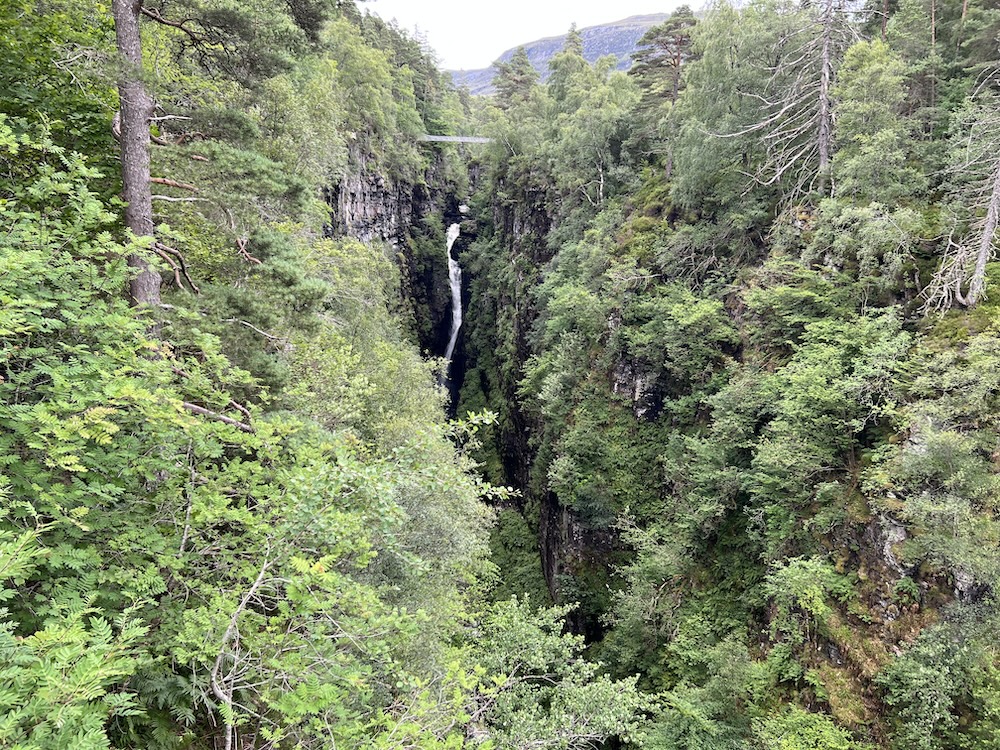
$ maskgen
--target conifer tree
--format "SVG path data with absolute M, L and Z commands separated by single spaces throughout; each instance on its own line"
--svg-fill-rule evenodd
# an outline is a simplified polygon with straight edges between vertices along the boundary
M 119 86 L 120 104 L 119 127 L 123 190 L 125 202 L 125 223 L 137 238 L 154 237 L 150 165 L 150 120 L 153 115 L 153 100 L 144 83 L 140 28 L 142 0 L 112 0 L 117 46 L 120 58 Z M 157 306 L 160 301 L 160 275 L 145 256 L 132 252 L 128 258 L 129 265 L 138 273 L 129 283 L 129 295 L 136 305 Z
M 734 131 L 716 133 L 718 137 L 733 138 L 754 134 L 759 136 L 767 156 L 752 177 L 763 185 L 783 183 L 790 195 L 814 190 L 821 196 L 829 195 L 831 166 L 833 154 L 833 110 L 832 89 L 835 73 L 844 50 L 848 47 L 854 35 L 845 0 L 824 0 L 818 7 L 808 6 L 800 10 L 787 6 L 778 8 L 777 14 L 789 16 L 787 30 L 759 51 L 752 63 L 767 77 L 761 90 L 744 92 L 759 108 L 760 116 L 749 125 Z
M 673 12 L 668 20 L 649 29 L 638 42 L 639 48 L 633 55 L 633 64 L 628 73 L 637 78 L 644 92 L 644 103 L 667 100 L 672 104 L 676 102 L 681 89 L 682 68 L 691 55 L 692 31 L 698 21 L 688 5 L 682 5 Z
M 539 77 L 525 49 L 522 45 L 514 53 L 509 61 L 499 61 L 494 64 L 496 71 L 493 81 L 493 85 L 496 90 L 496 102 L 501 109 L 508 110 L 518 103 L 526 101 L 533 87 L 537 84 Z

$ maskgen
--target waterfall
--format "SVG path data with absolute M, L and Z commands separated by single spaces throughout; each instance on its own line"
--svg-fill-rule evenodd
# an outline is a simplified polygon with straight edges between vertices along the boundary
M 460 226 L 457 222 L 449 226 L 447 233 L 447 248 L 449 275 L 452 299 L 452 321 L 450 337 L 445 355 L 449 368 L 457 339 L 462 322 L 462 310 L 461 287 L 462 272 L 458 263 L 452 256 L 452 248 L 460 233 Z

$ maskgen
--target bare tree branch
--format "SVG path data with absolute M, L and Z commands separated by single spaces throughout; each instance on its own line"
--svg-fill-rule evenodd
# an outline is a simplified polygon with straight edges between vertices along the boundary
M 254 428 L 250 425 L 239 421 L 197 405 L 187 402 L 182 402 L 182 406 L 193 413 L 230 425 L 244 432 L 251 433 L 255 432 Z

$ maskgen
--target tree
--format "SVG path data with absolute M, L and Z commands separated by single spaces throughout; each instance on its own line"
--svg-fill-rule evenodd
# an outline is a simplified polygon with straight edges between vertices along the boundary
M 483 688 L 477 695 L 470 730 L 482 739 L 490 738 L 498 750 L 533 748 L 540 750 L 574 750 L 593 747 L 612 738 L 628 736 L 638 727 L 636 717 L 646 706 L 646 701 L 636 688 L 636 677 L 616 681 L 600 672 L 601 664 L 580 659 L 583 637 L 563 633 L 563 618 L 571 608 L 563 607 L 534 611 L 529 602 L 515 598 L 495 605 L 484 615 L 477 656 L 487 674 Z
M 665 100 L 672 104 L 676 102 L 681 89 L 682 68 L 691 55 L 693 30 L 698 20 L 688 5 L 682 5 L 673 12 L 668 20 L 649 29 L 639 41 L 639 48 L 633 55 L 633 64 L 628 73 L 637 78 L 642 89 L 644 100 L 650 107 Z
M 549 62 L 549 77 L 547 81 L 549 91 L 555 101 L 569 111 L 575 110 L 575 106 L 567 101 L 572 80 L 589 67 L 584 55 L 583 41 L 582 36 L 574 24 L 566 35 L 563 48 Z
M 834 190 L 836 197 L 847 197 L 860 201 L 875 201 L 891 205 L 921 189 L 922 176 L 906 163 L 907 125 L 900 113 L 906 97 L 904 65 L 884 41 L 858 42 L 848 49 L 833 92 L 835 99 L 837 153 L 833 164 Z
M 153 114 L 153 101 L 144 83 L 141 41 L 139 23 L 143 0 L 113 0 L 112 6 L 120 65 L 119 78 L 120 110 L 119 123 L 123 192 L 125 203 L 125 223 L 137 238 L 154 237 L 150 164 L 150 120 Z M 135 304 L 145 306 L 158 306 L 160 302 L 160 277 L 158 272 L 143 255 L 133 252 L 128 255 L 128 265 L 137 271 L 129 283 L 129 295 Z
M 518 103 L 526 101 L 532 89 L 538 81 L 538 73 L 532 64 L 524 47 L 518 47 L 509 61 L 497 61 L 494 65 L 497 71 L 493 80 L 493 85 L 496 90 L 495 98 L 498 106 L 504 110 L 509 110 Z
M 572 23 L 564 41 L 563 51 L 581 57 L 584 55 L 584 47 L 582 33 L 578 30 L 576 23 Z
M 951 203 L 952 225 L 940 266 L 926 292 L 925 310 L 944 310 L 956 303 L 973 308 L 986 294 L 986 265 L 994 256 L 997 230 L 1000 225 L 1000 120 L 997 97 L 990 93 L 973 99 L 968 99 L 956 116 L 952 137 L 953 151 L 948 173 L 951 178 Z
M 703 214 L 724 206 L 746 219 L 775 201 L 800 193 L 815 181 L 818 157 L 817 132 L 821 65 L 816 42 L 817 19 L 815 9 L 804 10 L 785 2 L 754 2 L 741 9 L 725 4 L 715 7 L 694 29 L 694 59 L 686 66 L 685 89 L 670 113 L 675 128 L 673 198 L 680 205 Z
M 759 117 L 747 126 L 735 131 L 716 131 L 716 137 L 732 138 L 758 133 L 766 153 L 765 159 L 751 176 L 764 185 L 784 183 L 789 195 L 814 190 L 821 196 L 829 193 L 831 163 L 833 154 L 833 112 L 832 89 L 835 72 L 840 57 L 853 35 L 844 0 L 824 0 L 819 7 L 808 6 L 800 10 L 790 6 L 778 6 L 776 12 L 782 22 L 783 32 L 765 46 L 749 64 L 758 67 L 767 77 L 759 91 L 742 92 L 759 107 Z
M 557 119 L 558 135 L 552 139 L 552 156 L 556 185 L 576 200 L 582 199 L 593 208 L 599 208 L 622 182 L 625 175 L 622 167 L 626 160 L 623 147 L 634 126 L 634 114 L 638 99 L 638 92 L 630 80 L 620 72 L 609 73 L 604 69 L 593 69 L 587 66 L 579 77 L 566 80 L 566 95 L 578 104 L 574 111 L 560 114 Z
M 698 26 L 694 34 L 693 54 L 697 59 L 687 66 L 684 92 L 671 112 L 671 125 L 675 133 L 672 150 L 674 170 L 671 192 L 674 203 L 686 209 L 704 214 L 736 203 L 745 192 L 747 172 L 759 160 L 757 144 L 748 137 L 715 138 L 710 134 L 740 131 L 751 124 L 759 112 L 743 91 L 758 91 L 763 85 L 763 76 L 758 67 L 747 64 L 763 44 L 774 43 L 780 31 L 776 16 L 756 3 L 741 12 L 727 3 L 714 8 Z
M 929 137 L 940 122 L 942 114 L 937 108 L 939 81 L 943 66 L 941 45 L 932 22 L 931 10 L 926 0 L 901 0 L 899 7 L 887 23 L 886 40 L 906 65 L 907 115 L 921 120 L 925 137 Z
M 261 262 L 248 250 L 247 209 L 268 212 L 268 201 L 303 205 L 306 187 L 297 170 L 282 169 L 247 146 L 256 128 L 252 118 L 235 106 L 240 89 L 263 88 L 318 45 L 321 25 L 339 6 L 331 0 L 268 0 L 259 6 L 245 7 L 223 0 L 184 0 L 172 5 L 145 0 L 114 0 L 113 9 L 119 64 L 120 110 L 114 125 L 120 142 L 126 226 L 154 253 L 172 270 L 177 283 L 197 291 L 182 251 L 168 245 L 154 230 L 166 212 L 153 209 L 166 203 L 185 206 L 187 215 L 200 212 L 204 223 L 231 237 L 241 256 L 252 264 Z M 136 304 L 158 306 L 160 299 L 160 275 L 140 252 L 133 252 L 128 261 L 139 272 L 130 283 L 130 296 Z M 151 47 L 172 53 L 158 61 L 154 71 L 145 68 L 143 58 L 142 23 L 155 25 Z M 221 188 L 223 173 L 245 175 L 251 191 L 266 200 L 246 202 L 247 185 L 228 191 Z M 326 150 L 337 155 L 342 148 L 326 134 Z M 210 85 L 205 76 L 229 80 L 230 87 Z M 152 176 L 151 161 L 160 169 L 168 168 L 168 176 Z M 151 143 L 161 148 L 161 153 L 151 159 Z M 187 150 L 194 144 L 204 144 L 196 154 Z M 151 188 L 155 184 L 167 190 L 154 195 Z M 150 129 L 154 124 L 158 135 L 151 136 Z
M 651 149 L 655 152 L 665 149 L 667 153 L 665 171 L 667 180 L 673 175 L 673 142 L 676 136 L 676 121 L 669 116 L 682 89 L 683 67 L 692 56 L 693 34 L 697 21 L 689 6 L 685 5 L 677 9 L 668 20 L 648 30 L 640 40 L 641 48 L 632 55 L 634 63 L 628 72 L 636 79 L 642 92 L 642 99 L 638 111 L 646 122 L 644 137 L 654 142 L 658 140 L 664 144 L 660 147 Z
M 6 747 L 56 750 L 71 747 L 81 750 L 103 750 L 110 746 L 105 726 L 110 718 L 131 716 L 140 712 L 133 693 L 115 689 L 123 679 L 135 671 L 138 661 L 137 643 L 148 630 L 126 612 L 113 623 L 103 619 L 98 608 L 79 606 L 80 580 L 70 585 L 60 585 L 53 593 L 57 612 L 42 629 L 25 634 L 6 609 L 0 610 L 0 677 L 6 686 L 0 698 L 0 744 Z M 18 598 L 21 586 L 34 574 L 38 562 L 48 551 L 40 547 L 38 537 L 50 529 L 43 527 L 18 534 L 0 527 L 0 602 Z M 0 483 L 0 499 L 9 504 L 8 488 Z

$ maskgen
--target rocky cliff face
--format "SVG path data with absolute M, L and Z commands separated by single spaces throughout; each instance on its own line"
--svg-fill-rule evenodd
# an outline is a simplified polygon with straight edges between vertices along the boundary
M 578 590 L 564 591 L 568 581 L 592 566 L 592 550 L 606 547 L 553 492 L 544 489 L 539 454 L 542 429 L 531 405 L 525 402 L 518 388 L 532 351 L 530 335 L 538 314 L 536 294 L 541 272 L 552 259 L 553 247 L 546 241 L 552 227 L 544 192 L 504 185 L 497 192 L 511 191 L 518 199 L 492 204 L 490 215 L 481 218 L 487 238 L 470 252 L 469 267 L 484 269 L 490 281 L 480 278 L 473 281 L 470 302 L 469 388 L 463 393 L 466 405 L 488 405 L 499 413 L 494 445 L 499 463 L 494 481 L 520 490 L 516 510 L 522 514 L 540 559 L 541 572 L 550 595 L 555 601 L 578 596 Z M 574 614 L 570 617 L 573 630 L 596 637 L 595 622 L 585 622 Z
M 395 248 L 405 245 L 413 218 L 413 195 L 411 186 L 394 184 L 383 176 L 359 170 L 344 177 L 338 185 L 331 189 L 329 199 L 331 210 L 331 234 L 338 236 L 344 235 L 354 237 L 365 243 L 387 242 Z
M 414 229 L 425 216 L 443 213 L 448 196 L 448 187 L 435 180 L 441 171 L 440 154 L 431 163 L 422 181 L 409 183 L 394 180 L 381 172 L 371 156 L 358 146 L 352 146 L 349 150 L 350 169 L 328 190 L 327 201 L 331 209 L 329 229 L 331 236 L 350 236 L 367 243 L 384 242 L 399 250 L 406 247 Z
M 354 237 L 362 242 L 388 245 L 400 266 L 402 283 L 401 294 L 403 305 L 411 309 L 412 326 L 421 349 L 436 355 L 441 354 L 447 341 L 450 323 L 450 299 L 444 239 L 435 236 L 436 228 L 458 219 L 460 198 L 456 193 L 456 187 L 446 179 L 442 152 L 435 149 L 424 174 L 418 180 L 404 181 L 393 179 L 382 172 L 372 156 L 356 145 L 349 150 L 350 169 L 327 190 L 326 200 L 330 208 L 329 237 Z

